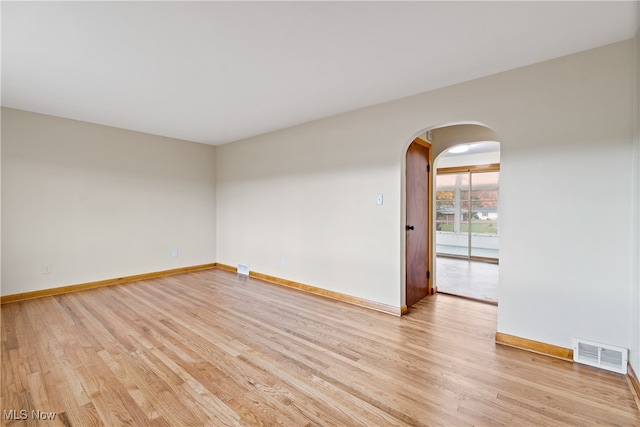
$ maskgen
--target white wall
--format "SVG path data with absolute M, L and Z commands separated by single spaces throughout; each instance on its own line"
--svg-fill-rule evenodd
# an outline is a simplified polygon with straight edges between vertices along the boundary
M 477 165 L 500 164 L 500 154 L 499 150 L 494 152 L 481 153 L 466 155 L 458 155 L 447 157 L 440 156 L 437 158 L 435 163 L 437 168 L 457 167 L 464 166 Z
M 635 236 L 631 250 L 631 261 L 633 266 L 632 275 L 632 298 L 630 299 L 631 307 L 631 326 L 630 337 L 631 347 L 629 362 L 633 367 L 636 374 L 640 374 L 640 30 L 639 28 L 634 39 L 635 64 L 634 75 L 635 90 L 634 91 L 634 109 L 633 113 L 634 121 L 633 182 L 635 184 L 632 195 L 634 203 L 632 211 L 633 225 L 631 236 Z M 640 2 L 637 3 L 638 15 L 638 22 L 640 22 Z
M 569 348 L 574 335 L 628 347 L 630 338 L 632 279 L 632 265 L 628 252 L 632 242 L 631 230 L 632 78 L 633 42 L 628 41 L 534 65 L 219 147 L 217 153 L 217 261 L 228 264 L 249 263 L 253 270 L 399 307 L 404 303 L 404 155 L 411 140 L 426 129 L 449 123 L 480 122 L 495 131 L 501 144 L 501 246 L 498 331 Z M 384 207 L 375 207 L 375 193 L 384 193 Z M 447 147 L 433 146 L 435 154 Z
M 2 108 L 2 295 L 7 295 L 201 264 L 215 262 L 215 147 L 17 110 Z M 52 274 L 42 274 L 44 265 L 52 265 Z M 171 258 L 171 249 L 178 249 L 178 258 Z
M 235 266 L 239 263 L 248 263 L 252 270 L 398 307 L 400 296 L 398 283 L 400 207 L 400 175 L 397 163 L 398 149 L 389 144 L 382 144 L 366 136 L 370 131 L 357 123 L 341 122 L 338 130 L 334 131 L 329 122 L 320 122 L 251 140 L 218 147 L 217 175 L 218 213 L 218 262 Z M 383 206 L 377 206 L 375 200 L 378 193 L 383 193 Z

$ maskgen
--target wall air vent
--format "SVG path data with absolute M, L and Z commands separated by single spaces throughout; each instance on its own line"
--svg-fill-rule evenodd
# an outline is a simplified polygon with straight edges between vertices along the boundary
M 249 265 L 245 264 L 238 264 L 237 269 L 237 274 L 247 276 L 249 276 Z
M 604 344 L 578 338 L 574 338 L 574 344 L 573 348 L 574 354 L 574 361 L 580 363 L 623 374 L 627 374 L 628 353 L 627 349 Z

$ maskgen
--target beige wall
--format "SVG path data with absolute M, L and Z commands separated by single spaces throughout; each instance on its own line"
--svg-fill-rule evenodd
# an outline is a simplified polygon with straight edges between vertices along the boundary
M 482 141 L 498 141 L 498 135 L 492 130 L 485 126 L 473 124 L 456 124 L 437 128 L 432 130 L 432 140 L 433 144 L 439 151 L 432 153 L 434 158 L 438 157 L 445 149 L 461 144 Z
M 633 180 L 634 186 L 632 196 L 634 202 L 632 212 L 632 217 L 634 220 L 632 231 L 634 238 L 631 253 L 633 269 L 632 270 L 632 298 L 630 298 L 632 317 L 630 362 L 637 374 L 640 373 L 640 27 L 634 38 L 635 67 L 633 73 L 635 77 L 634 82 L 635 86 L 634 95 L 633 109 L 634 125 Z M 640 2 L 637 2 L 638 23 L 640 23 Z
M 494 152 L 473 154 L 465 155 L 460 155 L 448 157 L 444 157 L 440 156 L 435 162 L 436 168 L 440 169 L 441 168 L 457 167 L 475 165 L 479 165 L 500 164 L 500 154 L 499 150 Z
M 252 270 L 398 307 L 401 292 L 398 285 L 399 239 L 400 174 L 398 168 L 398 148 L 367 136 L 372 131 L 361 122 L 339 121 L 340 126 L 334 130 L 331 121 L 318 122 L 251 140 L 218 147 L 217 175 L 218 213 L 218 246 L 223 248 L 217 261 L 226 264 L 248 263 Z M 376 206 L 376 194 L 384 194 L 384 205 Z M 378 136 L 392 142 L 393 135 Z
M 399 307 L 404 303 L 404 156 L 409 142 L 427 129 L 458 122 L 478 122 L 495 131 L 501 144 L 501 246 L 498 331 L 570 348 L 573 335 L 626 347 L 630 345 L 632 265 L 629 255 L 631 219 L 632 90 L 633 42 L 627 41 L 515 70 L 219 147 L 217 153 L 217 261 L 228 264 L 247 263 L 253 270 Z M 384 206 L 375 206 L 375 194 L 384 193 Z M 610 221 L 612 208 L 616 210 L 616 222 Z M 445 148 L 434 146 L 436 154 Z
M 206 263 L 215 262 L 215 147 L 16 110 L 2 108 L 2 295 L 7 295 Z M 43 274 L 44 265 L 51 265 L 51 274 Z M 178 258 L 171 257 L 171 249 L 178 249 Z

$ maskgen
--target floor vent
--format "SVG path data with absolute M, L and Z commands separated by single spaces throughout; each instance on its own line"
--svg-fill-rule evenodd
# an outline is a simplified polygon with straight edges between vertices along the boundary
M 580 363 L 623 374 L 627 374 L 628 353 L 627 349 L 590 341 L 578 338 L 574 338 L 574 361 Z
M 243 264 L 238 264 L 237 269 L 237 274 L 242 275 L 249 276 L 249 265 Z

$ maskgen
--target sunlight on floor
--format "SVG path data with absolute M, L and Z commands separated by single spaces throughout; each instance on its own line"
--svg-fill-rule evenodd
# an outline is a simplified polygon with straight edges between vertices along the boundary
M 436 264 L 436 283 L 438 291 L 451 294 L 480 299 L 494 302 L 498 302 L 498 265 L 485 262 L 443 257 L 437 257 Z

